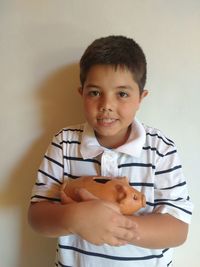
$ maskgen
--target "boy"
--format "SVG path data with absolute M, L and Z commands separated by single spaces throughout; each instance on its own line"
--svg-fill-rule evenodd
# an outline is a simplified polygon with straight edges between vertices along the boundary
M 192 209 L 192 205 L 188 196 L 187 187 L 175 145 L 158 130 L 141 124 L 135 117 L 143 98 L 149 93 L 144 89 L 146 78 L 146 61 L 144 53 L 140 47 L 134 40 L 121 36 L 110 36 L 96 40 L 87 48 L 80 61 L 80 75 L 81 85 L 79 92 L 83 100 L 86 123 L 65 128 L 55 136 L 45 155 L 39 170 L 37 181 L 34 188 L 29 213 L 29 221 L 33 228 L 47 236 L 58 237 L 57 255 L 55 266 L 94 267 L 164 266 L 172 266 L 172 247 L 180 245 L 186 240 Z M 147 206 L 131 216 L 122 215 L 116 205 L 97 199 L 84 190 L 77 192 L 84 201 L 76 203 L 65 195 L 60 193 L 61 186 L 66 179 L 75 179 L 84 175 L 103 176 L 127 176 L 131 185 L 146 195 Z M 65 205 L 60 203 L 61 198 Z

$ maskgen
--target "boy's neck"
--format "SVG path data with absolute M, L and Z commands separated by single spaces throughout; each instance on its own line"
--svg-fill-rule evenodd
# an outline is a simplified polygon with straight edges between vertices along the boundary
M 109 137 L 106 136 L 106 137 L 101 136 L 100 138 L 96 133 L 96 137 L 100 145 L 104 147 L 109 149 L 113 149 L 121 146 L 126 143 L 126 142 L 129 137 L 131 129 L 131 126 L 129 126 L 126 133 L 123 137 L 118 140 L 114 140 L 116 139 L 111 136 Z

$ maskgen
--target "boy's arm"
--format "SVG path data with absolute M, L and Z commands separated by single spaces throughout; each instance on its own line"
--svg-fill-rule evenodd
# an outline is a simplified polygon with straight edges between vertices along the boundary
M 30 205 L 29 212 L 29 222 L 35 230 L 49 237 L 55 237 L 74 233 L 79 235 L 86 240 L 94 244 L 99 245 L 106 243 L 115 246 L 123 245 L 129 243 L 137 246 L 154 249 L 173 247 L 180 245 L 185 241 L 188 231 L 188 224 L 185 223 L 168 214 L 155 213 L 136 216 L 124 216 L 120 214 L 115 205 L 95 199 L 93 195 L 88 198 L 88 194 L 83 194 L 84 190 L 80 196 L 86 201 L 80 203 L 72 202 L 68 199 L 62 198 L 65 205 L 61 205 L 60 203 L 55 204 L 50 202 L 38 202 Z
M 48 237 L 57 237 L 62 235 L 66 235 L 70 234 L 70 232 L 67 226 L 64 222 L 64 216 L 66 208 L 64 205 L 60 205 L 59 203 L 55 203 L 47 201 L 43 201 L 39 202 L 34 202 L 30 204 L 28 212 L 28 221 L 32 228 L 36 231 Z
M 139 224 L 137 229 L 139 237 L 137 240 L 132 239 L 131 243 L 137 246 L 153 249 L 158 249 L 171 247 L 175 247 L 183 244 L 187 237 L 188 229 L 188 224 L 185 223 L 168 214 L 151 213 L 153 214 L 148 214 L 137 216 L 130 216 L 135 223 Z
M 30 205 L 29 212 L 29 222 L 35 230 L 49 237 L 56 237 L 71 234 L 76 234 L 80 236 L 84 239 L 94 244 L 99 245 L 106 243 L 107 244 L 115 246 L 123 245 L 137 238 L 137 234 L 136 223 L 131 218 L 121 215 L 116 205 L 98 200 L 93 200 L 76 203 L 71 203 L 63 205 L 59 203 L 55 204 L 50 202 L 39 202 Z

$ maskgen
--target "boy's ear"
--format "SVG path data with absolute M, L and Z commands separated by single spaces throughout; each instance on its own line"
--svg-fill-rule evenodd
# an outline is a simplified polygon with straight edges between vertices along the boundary
M 117 191 L 117 197 L 116 201 L 119 203 L 127 197 L 127 191 L 125 186 L 120 184 L 116 184 L 115 187 L 115 188 Z
M 82 86 L 78 87 L 78 92 L 82 97 L 83 92 L 83 88 L 81 87 Z
M 149 94 L 148 90 L 143 90 L 142 94 L 140 96 L 140 101 L 141 101 Z

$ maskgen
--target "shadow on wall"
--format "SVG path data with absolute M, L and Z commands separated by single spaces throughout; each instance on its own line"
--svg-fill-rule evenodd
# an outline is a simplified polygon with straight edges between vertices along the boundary
M 43 82 L 39 88 L 35 90 L 36 103 L 39 107 L 41 122 L 42 136 L 31 145 L 26 153 L 19 161 L 16 167 L 12 169 L 7 181 L 10 181 L 4 192 L 0 192 L 0 202 L 2 207 L 15 207 L 19 208 L 20 212 L 21 237 L 19 247 L 19 261 L 15 265 L 15 267 L 30 267 L 41 266 L 46 267 L 53 266 L 54 262 L 56 240 L 43 237 L 32 231 L 27 222 L 27 211 L 29 204 L 32 187 L 35 181 L 35 176 L 41 160 L 50 141 L 53 135 L 63 127 L 65 126 L 83 121 L 83 113 L 81 109 L 81 101 L 77 91 L 79 85 L 78 68 L 78 64 L 73 64 L 60 69 L 53 73 Z

